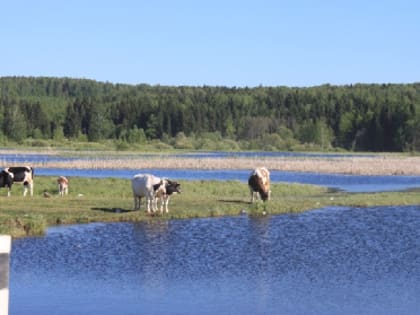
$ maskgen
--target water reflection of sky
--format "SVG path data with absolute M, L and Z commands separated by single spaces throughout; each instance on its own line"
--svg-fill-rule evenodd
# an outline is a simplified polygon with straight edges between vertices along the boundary
M 10 295 L 10 315 L 31 314 L 157 314 L 245 314 L 310 314 L 337 315 L 418 314 L 420 282 L 419 248 L 420 244 L 420 212 L 418 206 L 395 207 L 350 208 L 346 207 L 325 208 L 300 214 L 253 218 L 248 216 L 162 221 L 79 225 L 52 229 L 44 238 L 14 239 L 11 260 Z

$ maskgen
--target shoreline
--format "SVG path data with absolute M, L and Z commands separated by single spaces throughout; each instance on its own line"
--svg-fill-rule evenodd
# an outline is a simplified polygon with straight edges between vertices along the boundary
M 375 156 L 327 157 L 312 157 L 308 156 L 302 157 L 247 157 L 195 158 L 191 157 L 171 156 L 171 153 L 151 156 L 144 155 L 137 157 L 135 153 L 129 152 L 125 153 L 95 152 L 96 157 L 91 151 L 84 155 L 79 152 L 74 152 L 76 159 L 67 161 L 66 157 L 74 157 L 66 152 L 62 161 L 41 161 L 33 162 L 29 160 L 21 163 L 35 168 L 90 169 L 199 169 L 207 170 L 222 169 L 253 169 L 259 166 L 264 166 L 271 170 L 301 172 L 323 173 L 357 175 L 420 175 L 420 156 L 411 156 L 400 154 L 382 154 Z M 60 156 L 61 151 L 33 152 L 14 150 L 12 154 L 42 154 Z M 10 163 L 0 160 L 0 168 L 8 167 Z M 0 153 L 10 153 L 11 151 L 0 150 Z
M 235 181 L 219 181 L 209 180 L 183 181 L 182 186 L 182 193 L 171 198 L 169 213 L 151 215 L 146 212 L 144 200 L 140 211 L 133 209 L 133 198 L 129 180 L 120 178 L 98 178 L 78 177 L 72 178 L 69 195 L 62 197 L 58 195 L 55 176 L 39 176 L 34 189 L 34 196 L 23 198 L 20 190 L 16 189 L 10 198 L 3 193 L 0 197 L 2 208 L 0 212 L 0 234 L 9 234 L 15 238 L 43 234 L 48 226 L 101 222 L 147 222 L 155 220 L 165 220 L 188 219 L 246 215 L 253 217 L 259 217 L 269 215 L 294 214 L 327 207 L 356 207 L 420 205 L 420 196 L 417 191 L 366 193 L 349 193 L 338 191 L 332 191 L 325 187 L 305 184 L 287 183 L 275 183 L 271 185 L 272 192 L 271 201 L 264 203 L 260 201 L 251 205 L 249 191 L 246 183 Z M 46 192 L 50 193 L 48 197 L 44 197 Z

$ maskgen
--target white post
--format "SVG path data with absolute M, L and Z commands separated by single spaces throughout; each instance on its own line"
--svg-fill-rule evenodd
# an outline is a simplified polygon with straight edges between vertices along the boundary
M 0 315 L 8 315 L 9 297 L 9 261 L 11 246 L 11 237 L 8 235 L 0 235 Z

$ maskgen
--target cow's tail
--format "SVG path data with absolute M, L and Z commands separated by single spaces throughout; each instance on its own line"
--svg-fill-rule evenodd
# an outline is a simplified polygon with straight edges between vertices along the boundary
M 29 167 L 31 174 L 31 178 L 33 181 L 34 175 L 34 168 L 33 167 Z

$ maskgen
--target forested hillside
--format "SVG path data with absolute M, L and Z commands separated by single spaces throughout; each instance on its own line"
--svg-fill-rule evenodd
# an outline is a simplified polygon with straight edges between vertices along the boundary
M 39 77 L 1 77 L 0 82 L 0 140 L 3 144 L 12 142 L 21 143 L 30 139 L 40 141 L 32 143 L 58 143 L 66 139 L 92 142 L 111 141 L 123 148 L 127 146 L 139 148 L 146 143 L 155 142 L 168 147 L 195 149 L 244 149 L 289 150 L 310 149 L 325 150 L 336 148 L 358 151 L 400 151 L 420 149 L 420 83 L 410 84 L 360 84 L 344 86 L 327 85 L 304 88 L 278 87 L 235 88 L 206 86 L 199 87 L 181 86 L 174 87 L 162 86 L 114 84 L 81 79 Z

